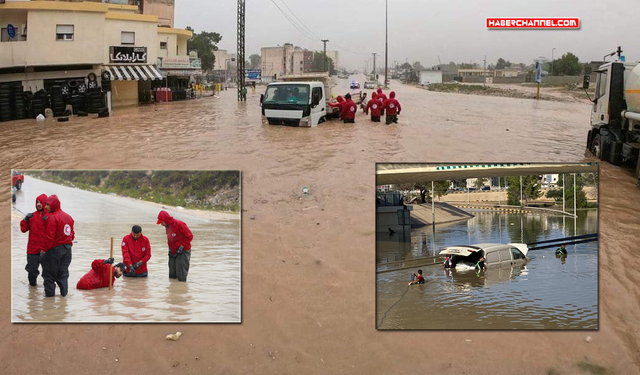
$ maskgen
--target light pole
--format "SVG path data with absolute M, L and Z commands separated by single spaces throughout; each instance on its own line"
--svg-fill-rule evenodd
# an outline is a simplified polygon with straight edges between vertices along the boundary
M 229 79 L 229 64 L 228 66 L 229 61 L 235 61 L 235 58 L 229 58 L 225 60 L 225 85 Z
M 328 40 L 320 40 L 323 42 L 324 46 L 324 70 L 327 71 L 328 71 L 327 64 L 326 45 L 326 43 L 330 41 Z
M 373 75 L 375 80 L 377 81 L 376 76 L 376 57 L 377 53 L 372 53 L 373 55 Z
M 385 89 L 388 89 L 388 85 L 389 81 L 388 76 L 388 0 L 385 0 Z
M 553 76 L 554 71 L 553 67 L 554 61 L 554 52 L 556 48 L 554 48 L 556 47 L 552 48 L 552 52 L 551 67 L 551 76 Z

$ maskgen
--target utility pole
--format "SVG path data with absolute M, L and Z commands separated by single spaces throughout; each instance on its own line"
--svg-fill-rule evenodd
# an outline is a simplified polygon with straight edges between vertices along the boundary
M 486 75 L 486 55 L 484 55 L 483 70 L 483 76 L 485 76 L 484 83 L 483 81 L 483 86 L 486 86 L 486 81 L 487 79 L 485 75 Z
M 553 76 L 554 71 L 553 67 L 554 69 L 554 50 L 557 48 L 554 48 L 556 47 L 552 48 L 552 53 L 551 57 L 552 55 L 551 64 L 551 76 Z
M 377 82 L 376 73 L 377 73 L 376 70 L 376 57 L 377 53 L 372 53 L 373 55 L 373 70 L 374 80 L 375 78 Z
M 324 46 L 324 70 L 328 72 L 327 63 L 326 47 L 326 43 L 330 41 L 328 40 L 320 40 L 323 42 Z
M 237 77 L 238 101 L 246 101 L 245 74 L 245 0 L 238 0 L 237 7 Z
M 388 75 L 388 0 L 385 0 L 385 85 L 385 89 L 388 89 L 389 78 Z

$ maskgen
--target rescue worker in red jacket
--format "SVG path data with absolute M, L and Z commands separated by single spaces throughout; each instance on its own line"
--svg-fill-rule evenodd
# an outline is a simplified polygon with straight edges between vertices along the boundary
M 398 123 L 398 116 L 402 108 L 399 102 L 395 98 L 395 92 L 391 92 L 389 97 L 384 104 L 384 108 L 387 112 L 386 119 L 386 124 L 388 125 L 392 123 Z
M 329 104 L 331 107 L 338 108 L 339 118 L 342 119 L 342 112 L 345 100 L 344 99 L 342 96 L 339 96 L 336 98 L 337 102 L 335 103 L 330 102 Z
M 43 246 L 45 242 L 45 224 L 47 211 L 45 207 L 47 196 L 44 193 L 36 198 L 36 210 L 32 213 L 28 213 L 20 223 L 21 233 L 29 232 L 29 236 L 27 248 L 27 264 L 25 269 L 28 273 L 28 281 L 31 286 L 37 286 L 36 281 L 39 274 L 39 268 L 44 252 Z
M 110 258 L 106 259 L 97 259 L 92 262 L 91 267 L 92 269 L 79 280 L 76 286 L 76 289 L 89 290 L 106 287 L 109 287 L 110 265 L 114 263 L 114 258 Z M 125 267 L 125 263 L 118 263 L 113 267 L 112 286 L 115 281 L 115 279 L 120 277 L 124 274 Z
M 377 97 L 380 102 L 384 105 L 384 103 L 387 99 L 387 98 L 386 94 L 384 94 L 382 89 L 380 88 L 378 88 L 377 93 L 378 94 Z M 381 111 L 381 116 L 383 116 L 385 115 L 385 111 L 384 106 Z
M 380 122 L 381 112 L 382 108 L 382 104 L 380 102 L 377 98 L 377 93 L 374 93 L 371 100 L 367 103 L 367 106 L 365 112 L 367 115 L 371 110 L 371 121 L 374 122 Z
M 342 110 L 341 118 L 343 119 L 344 123 L 355 123 L 355 118 L 357 110 L 357 105 L 351 99 L 351 95 L 346 93 L 345 97 L 345 101 Z
M 142 230 L 140 226 L 134 225 L 130 234 L 124 237 L 121 245 L 122 249 L 123 260 L 127 267 L 127 273 L 123 276 L 130 277 L 148 277 L 147 263 L 151 257 L 151 247 L 148 238 L 142 234 Z
M 45 254 L 42 261 L 45 295 L 52 298 L 55 295 L 56 283 L 60 289 L 60 294 L 65 297 L 68 292 L 68 286 L 69 268 L 72 258 L 72 244 L 75 237 L 74 230 L 74 221 L 71 216 L 60 209 L 60 202 L 56 195 L 50 195 L 46 201 L 46 209 L 48 212 L 46 222 L 46 235 L 43 247 Z
M 165 226 L 169 250 L 168 252 L 169 278 L 174 279 L 176 278 L 180 281 L 186 282 L 190 264 L 191 250 L 191 243 L 193 236 L 187 225 L 183 222 L 172 217 L 164 210 L 159 213 L 157 223 Z

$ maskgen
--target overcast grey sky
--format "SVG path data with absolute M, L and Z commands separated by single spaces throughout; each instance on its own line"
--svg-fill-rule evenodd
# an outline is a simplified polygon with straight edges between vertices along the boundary
M 466 0 L 433 0 L 429 1 L 389 0 L 389 62 L 420 61 L 425 67 L 438 64 L 438 55 L 444 64 L 450 61 L 482 63 L 485 53 L 489 64 L 501 57 L 514 62 L 532 63 L 538 56 L 551 57 L 551 49 L 555 47 L 555 58 L 567 52 L 573 52 L 583 61 L 598 60 L 621 44 L 628 60 L 640 61 L 640 23 L 637 18 L 640 13 L 640 0 L 528 0 L 486 0 L 481 2 Z M 318 0 L 246 0 L 246 54 L 260 53 L 260 48 L 289 42 L 304 48 L 322 50 L 320 38 L 329 39 L 328 48 L 340 51 L 343 64 L 350 68 L 362 68 L 372 52 L 378 52 L 378 64 L 384 64 L 384 8 L 385 0 Z M 176 27 L 192 26 L 196 31 L 214 31 L 223 35 L 219 48 L 236 51 L 236 0 L 176 0 Z M 486 17 L 580 17 L 581 28 L 576 30 L 489 30 L 484 26 Z M 287 21 L 273 2 L 288 13 L 287 5 L 317 37 L 306 37 Z

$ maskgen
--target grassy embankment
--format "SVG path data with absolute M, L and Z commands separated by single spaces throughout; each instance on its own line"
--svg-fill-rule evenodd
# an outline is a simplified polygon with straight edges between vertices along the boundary
M 186 208 L 227 212 L 240 212 L 240 171 L 110 171 L 106 170 L 90 171 L 66 170 L 64 171 L 26 171 L 30 176 L 65 186 L 69 186 L 89 191 L 107 194 L 114 194 L 172 206 L 181 206 Z

